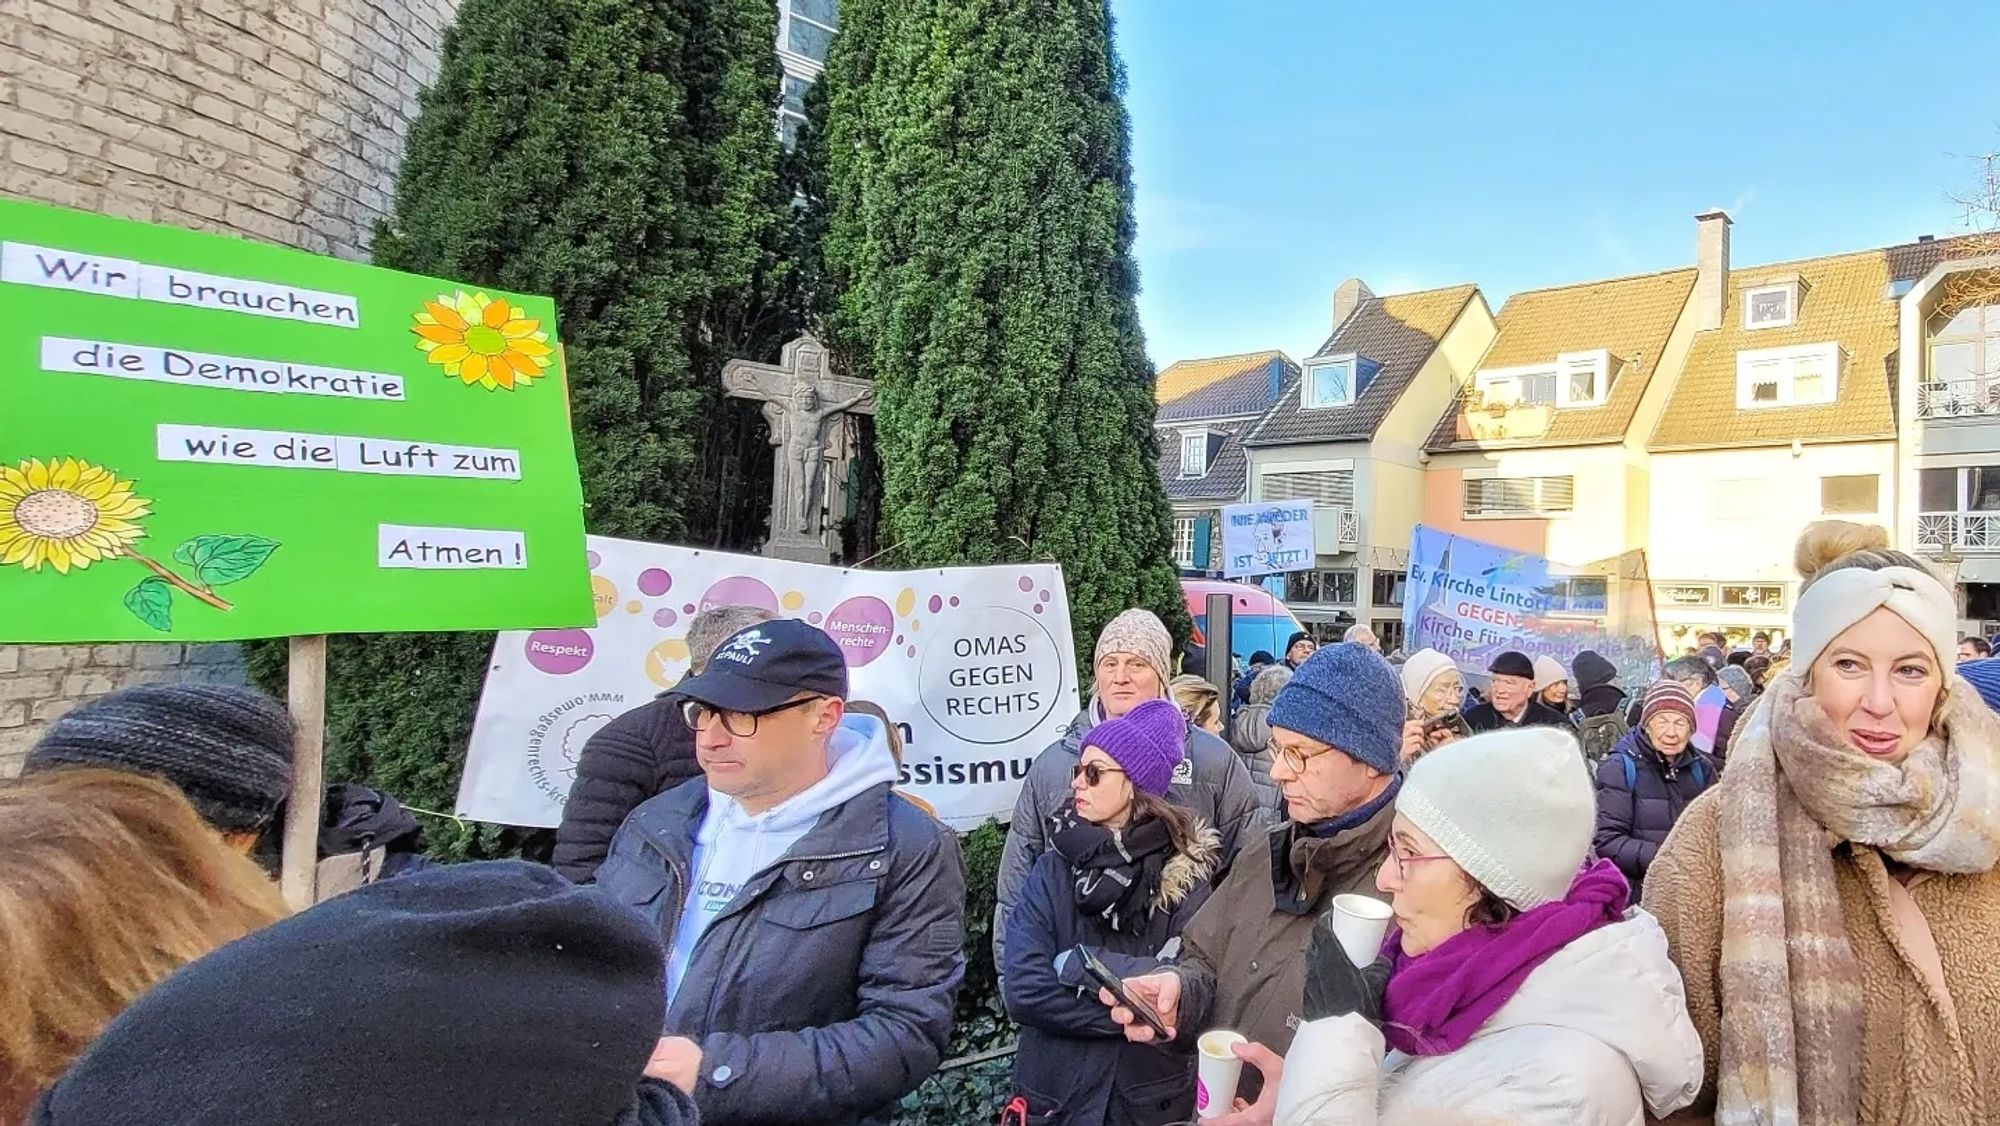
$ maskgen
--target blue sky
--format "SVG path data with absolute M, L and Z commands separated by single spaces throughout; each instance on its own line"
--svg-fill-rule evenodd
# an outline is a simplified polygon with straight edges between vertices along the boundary
M 1477 281 L 1496 310 L 1511 292 L 1692 264 L 1696 212 L 1720 205 L 1733 213 L 1732 260 L 1750 265 L 1957 232 L 1965 216 L 1947 197 L 1972 185 L 1971 155 L 2000 148 L 2000 19 L 1974 5 L 1442 3 L 1383 5 L 1313 0 L 1114 0 L 1134 131 L 1144 326 L 1155 362 L 1276 347 L 1302 358 L 1327 335 L 1331 292 L 1345 277 L 1360 275 L 1378 294 Z

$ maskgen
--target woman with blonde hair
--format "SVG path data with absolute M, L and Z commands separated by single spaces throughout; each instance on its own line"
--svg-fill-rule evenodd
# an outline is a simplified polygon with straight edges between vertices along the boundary
M 1715 787 L 1689 806 L 1650 867 L 1643 900 L 1666 930 L 1707 1056 L 1708 1079 L 1694 1108 L 1724 1126 L 1787 1122 L 1806 1126 L 1991 1122 L 2000 1116 L 2000 981 L 1991 961 L 2000 933 L 2000 721 L 1953 671 L 1957 610 L 1953 593 L 1918 559 L 1889 549 L 1882 528 L 1830 521 L 1807 527 L 1795 558 L 1804 585 L 1796 602 L 1792 667 L 1773 678 L 1731 743 L 1728 769 Z
M 1173 677 L 1170 688 L 1174 701 L 1192 726 L 1221 737 L 1225 734 L 1219 690 L 1206 679 L 1190 674 Z
M 174 787 L 155 778 L 105 769 L 67 767 L 0 784 L 0 965 L 7 967 L 8 986 L 0 992 L 0 1125 L 22 1122 L 29 1106 L 124 1008 L 178 968 L 287 914 L 276 888 L 254 862 L 229 846 Z

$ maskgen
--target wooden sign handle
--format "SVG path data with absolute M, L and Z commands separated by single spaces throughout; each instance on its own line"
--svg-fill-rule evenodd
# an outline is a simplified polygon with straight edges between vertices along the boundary
M 294 636 L 289 639 L 288 705 L 296 727 L 295 757 L 284 831 L 280 886 L 287 903 L 295 910 L 302 910 L 314 903 L 316 892 L 317 838 L 323 805 L 326 665 L 327 639 L 324 635 Z

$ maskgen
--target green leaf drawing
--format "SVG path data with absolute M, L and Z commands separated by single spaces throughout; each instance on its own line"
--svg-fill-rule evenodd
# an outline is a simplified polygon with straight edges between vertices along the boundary
M 129 591 L 124 600 L 125 606 L 147 625 L 161 632 L 171 632 L 172 591 L 169 583 L 158 577 L 149 577 Z
M 175 548 L 173 559 L 193 567 L 197 577 L 203 584 L 212 587 L 240 581 L 257 571 L 280 545 L 275 541 L 252 535 L 217 534 L 196 537 Z

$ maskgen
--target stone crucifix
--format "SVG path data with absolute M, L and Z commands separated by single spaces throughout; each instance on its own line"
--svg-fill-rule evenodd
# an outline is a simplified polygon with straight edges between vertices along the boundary
M 870 382 L 833 373 L 828 369 L 826 348 L 817 338 L 805 334 L 785 344 L 777 366 L 739 359 L 725 363 L 721 379 L 728 395 L 761 402 L 761 410 L 770 427 L 770 444 L 775 448 L 770 541 L 766 544 L 765 554 L 804 558 L 816 549 L 819 563 L 825 561 L 820 515 L 826 483 L 830 425 L 843 413 L 874 414 L 874 388 Z

